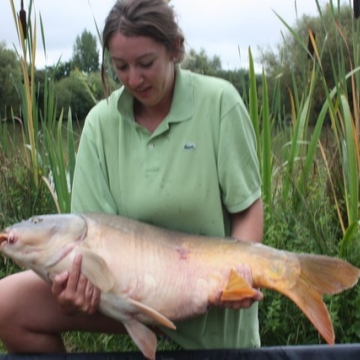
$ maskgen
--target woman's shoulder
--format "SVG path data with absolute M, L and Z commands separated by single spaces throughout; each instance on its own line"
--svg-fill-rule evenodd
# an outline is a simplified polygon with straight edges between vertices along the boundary
M 204 93 L 209 94 L 224 94 L 224 93 L 228 96 L 234 96 L 237 98 L 239 94 L 236 88 L 229 81 L 222 78 L 209 75 L 200 74 L 192 72 L 190 72 L 192 77 L 193 81 L 194 88 L 199 89 Z
M 119 88 L 111 93 L 107 98 L 101 100 L 90 110 L 89 115 L 92 114 L 104 114 L 104 111 L 107 115 L 112 112 L 117 112 L 117 106 L 118 100 L 123 89 Z
M 106 128 L 110 127 L 111 123 L 118 122 L 120 114 L 117 107 L 119 97 L 123 89 L 120 88 L 111 93 L 109 97 L 105 99 L 100 100 L 89 112 L 85 120 L 84 129 L 86 131 L 93 131 L 97 132 L 102 128 Z
M 114 91 L 106 98 L 99 101 L 89 112 L 86 119 L 86 122 L 97 122 L 98 120 L 105 121 L 114 117 L 118 118 L 119 114 L 118 109 L 118 100 L 123 89 L 121 88 Z
M 185 72 L 184 75 L 191 78 L 192 88 L 193 89 L 192 94 L 193 94 L 195 103 L 203 105 L 204 104 L 211 104 L 211 106 L 216 106 L 217 103 L 223 110 L 231 108 L 237 104 L 241 103 L 241 97 L 237 89 L 228 81 L 224 79 L 218 77 L 195 73 L 187 70 L 182 70 Z

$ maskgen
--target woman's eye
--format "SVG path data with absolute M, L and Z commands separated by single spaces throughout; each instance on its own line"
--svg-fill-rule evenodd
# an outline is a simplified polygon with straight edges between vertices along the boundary
M 141 64 L 142 67 L 144 68 L 148 68 L 152 66 L 153 62 L 153 61 L 150 62 Z
M 116 66 L 116 69 L 120 71 L 124 71 L 126 68 L 125 64 L 124 66 Z

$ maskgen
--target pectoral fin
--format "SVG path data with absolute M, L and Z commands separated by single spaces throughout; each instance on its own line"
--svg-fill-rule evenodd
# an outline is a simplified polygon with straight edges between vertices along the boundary
M 242 300 L 247 298 L 251 298 L 257 293 L 235 270 L 231 269 L 230 275 L 229 277 L 229 281 L 223 292 L 221 297 L 221 301 L 237 301 Z
M 151 360 L 155 360 L 155 355 L 157 344 L 157 339 L 155 333 L 148 328 L 148 327 L 141 323 L 135 320 L 131 320 L 133 321 L 124 323 L 124 325 L 130 336 L 146 358 Z
M 129 298 L 129 302 L 134 306 L 141 312 L 145 314 L 147 316 L 152 319 L 157 323 L 161 325 L 169 328 L 173 330 L 177 329 L 176 328 L 176 327 L 173 322 L 172 322 L 167 318 L 155 310 L 135 300 Z
M 83 255 L 82 264 L 82 271 L 86 278 L 95 286 L 104 292 L 108 292 L 114 285 L 114 279 L 106 263 L 103 258 L 98 255 L 90 250 L 86 249 L 80 249 L 77 251 Z

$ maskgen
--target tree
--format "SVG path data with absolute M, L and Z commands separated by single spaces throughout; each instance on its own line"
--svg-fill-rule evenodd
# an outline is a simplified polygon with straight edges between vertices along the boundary
M 71 72 L 74 68 L 74 66 L 72 60 L 71 60 L 64 62 L 60 62 L 54 66 L 47 66 L 46 69 L 48 71 L 53 75 L 55 81 L 59 81 L 64 78 L 70 76 Z
M 96 37 L 86 30 L 84 30 L 81 35 L 76 38 L 73 48 L 73 56 L 72 60 L 73 66 L 86 73 L 95 72 L 99 70 L 99 52 L 97 48 L 97 44 Z
M 71 108 L 73 119 L 83 121 L 90 110 L 95 104 L 95 103 L 89 93 L 90 90 L 93 96 L 101 98 L 102 93 L 101 86 L 100 73 L 90 75 L 86 75 L 89 89 L 85 86 L 83 82 L 76 72 L 72 72 L 69 76 L 62 79 L 55 84 L 55 92 L 57 104 L 58 116 L 63 109 L 64 113 L 64 118 L 67 119 L 69 108 Z
M 243 69 L 229 70 L 223 70 L 220 57 L 217 55 L 215 55 L 211 58 L 207 55 L 204 49 L 201 49 L 199 53 L 198 53 L 192 48 L 186 58 L 182 64 L 182 67 L 197 73 L 208 75 L 224 79 L 230 82 L 238 91 L 242 97 L 246 104 L 247 102 L 249 83 L 249 74 L 248 70 Z M 261 74 L 256 77 L 256 82 L 260 87 L 261 81 Z
M 329 89 L 335 86 L 336 77 L 340 77 L 340 69 L 334 67 L 334 64 L 338 63 L 340 58 L 338 54 L 346 54 L 345 56 L 349 61 L 344 64 L 345 71 L 349 73 L 350 67 L 350 59 L 354 59 L 353 40 L 354 35 L 352 18 L 353 14 L 351 7 L 347 5 L 343 5 L 336 10 L 327 4 L 322 10 L 321 15 L 315 16 L 311 16 L 303 15 L 292 27 L 293 32 L 302 40 L 304 44 L 308 44 L 309 32 L 309 28 L 315 35 L 315 40 L 320 54 L 323 77 Z M 262 50 L 260 58 L 261 62 L 264 67 L 267 77 L 270 97 L 274 97 L 273 91 L 279 86 L 280 91 L 281 103 L 284 104 L 284 113 L 289 114 L 291 110 L 289 105 L 291 104 L 289 90 L 294 94 L 307 94 L 309 85 L 308 83 L 313 64 L 312 59 L 308 52 L 303 48 L 291 33 L 284 36 L 284 40 L 282 44 L 278 46 L 276 51 L 270 50 Z M 312 100 L 312 113 L 309 119 L 317 119 L 320 110 L 324 102 L 326 97 L 321 79 L 318 80 Z M 349 84 L 341 84 L 348 87 L 348 92 L 351 92 Z
M 20 115 L 20 110 L 21 102 L 20 95 L 21 75 L 20 64 L 18 60 L 15 52 L 6 48 L 5 43 L 0 43 L 0 119 L 12 116 L 11 115 L 12 110 L 15 115 Z
M 188 69 L 194 72 L 199 73 L 206 75 L 214 75 L 222 69 L 222 66 L 220 57 L 216 55 L 211 58 L 209 58 L 204 49 L 201 49 L 199 53 L 198 53 L 192 48 L 184 61 L 182 65 L 183 68 Z

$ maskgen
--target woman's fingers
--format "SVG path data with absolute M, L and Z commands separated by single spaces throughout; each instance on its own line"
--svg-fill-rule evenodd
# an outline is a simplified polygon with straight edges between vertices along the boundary
M 56 275 L 53 280 L 52 291 L 56 297 L 61 311 L 69 315 L 73 315 L 81 313 L 88 314 L 92 314 L 96 312 L 98 308 L 100 300 L 100 291 L 91 284 L 81 272 L 82 254 L 77 254 L 74 258 L 70 272 L 66 272 Z

